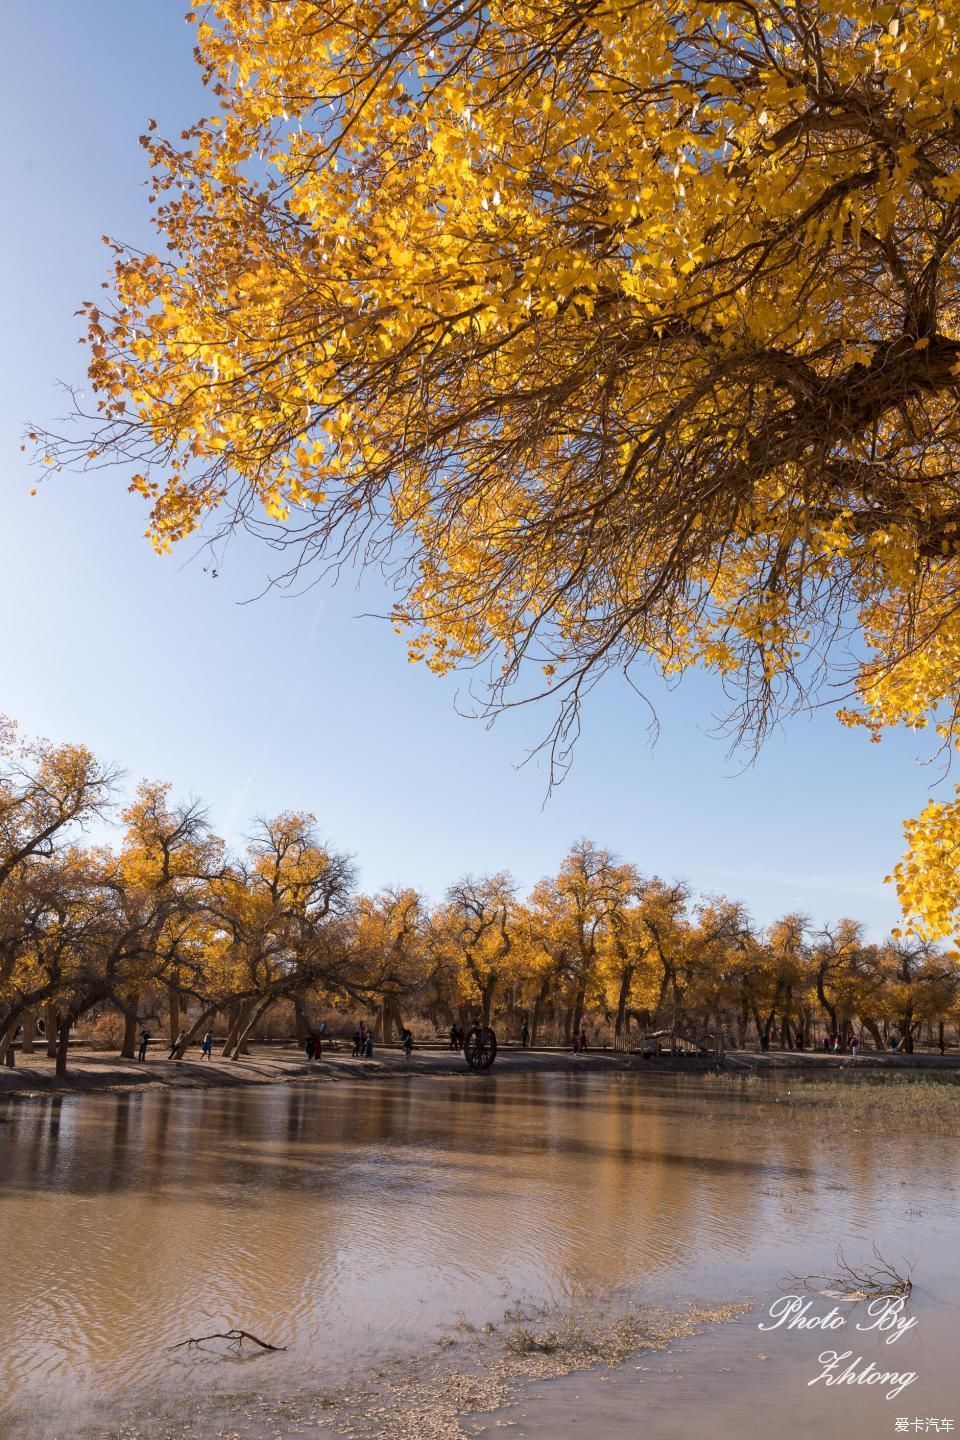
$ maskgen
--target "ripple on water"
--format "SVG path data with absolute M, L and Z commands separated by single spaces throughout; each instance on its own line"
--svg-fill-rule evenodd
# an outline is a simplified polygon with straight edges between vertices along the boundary
M 841 1240 L 864 1249 L 878 1235 L 900 1240 L 909 1178 L 911 1243 L 946 1248 L 956 1217 L 956 1157 L 920 1136 L 899 1140 L 897 1173 L 876 1136 L 833 1135 L 805 1117 L 758 1119 L 756 1108 L 725 1094 L 532 1077 L 526 1082 L 472 1089 L 421 1082 L 86 1098 L 18 1108 L 0 1131 L 0 1304 L 9 1338 L 0 1352 L 0 1415 L 45 1408 L 80 1413 L 91 1397 L 131 1405 L 165 1387 L 234 1385 L 236 1363 L 168 1347 L 189 1335 L 238 1324 L 290 1349 L 248 1372 L 281 1386 L 313 1374 L 342 1378 L 375 1355 L 427 1346 L 462 1313 L 472 1324 L 499 1323 L 510 1303 L 570 1301 L 585 1294 L 729 1294 L 783 1273 L 821 1268 Z

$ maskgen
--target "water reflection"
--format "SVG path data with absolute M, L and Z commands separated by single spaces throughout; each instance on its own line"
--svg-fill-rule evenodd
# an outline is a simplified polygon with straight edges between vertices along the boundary
M 768 1284 L 785 1268 L 822 1267 L 839 1241 L 910 1239 L 937 1247 L 955 1221 L 957 1156 L 926 1136 L 897 1136 L 896 1143 L 843 1133 L 793 1115 L 789 1124 L 737 1097 L 681 1082 L 652 1089 L 580 1077 L 533 1077 L 502 1083 L 372 1083 L 71 1098 L 10 1107 L 0 1128 L 0 1300 L 8 1337 L 0 1351 L 0 1415 L 37 1407 L 78 1411 L 95 1395 L 132 1404 L 162 1387 L 230 1383 L 220 1362 L 166 1348 L 188 1334 L 240 1324 L 290 1348 L 271 1360 L 270 1380 L 280 1386 L 361 1367 L 386 1350 L 428 1344 L 462 1311 L 476 1324 L 498 1319 L 516 1295 L 554 1300 L 591 1292 L 728 1295 Z

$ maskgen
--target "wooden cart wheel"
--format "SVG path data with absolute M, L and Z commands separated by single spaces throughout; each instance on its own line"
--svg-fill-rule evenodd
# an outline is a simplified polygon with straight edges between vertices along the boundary
M 470 1031 L 466 1038 L 464 1050 L 466 1060 L 469 1066 L 478 1071 L 490 1069 L 496 1057 L 497 1049 L 497 1041 L 495 1032 L 491 1027 Z

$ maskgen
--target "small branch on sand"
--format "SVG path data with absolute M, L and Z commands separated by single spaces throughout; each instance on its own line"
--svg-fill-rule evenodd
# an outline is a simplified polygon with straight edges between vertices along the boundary
M 169 1347 L 172 1350 L 185 1347 L 197 1347 L 205 1342 L 217 1339 L 227 1340 L 236 1353 L 241 1353 L 245 1339 L 258 1346 L 264 1351 L 278 1352 L 286 1350 L 286 1347 L 273 1345 L 242 1329 L 235 1328 L 225 1332 L 215 1332 L 209 1335 L 198 1337 L 190 1337 Z
M 849 1300 L 857 1300 L 885 1296 L 908 1296 L 912 1289 L 912 1263 L 903 1274 L 891 1261 L 885 1259 L 875 1242 L 873 1246 L 874 1263 L 869 1262 L 854 1266 L 847 1262 L 841 1246 L 837 1251 L 838 1275 L 812 1275 L 803 1277 L 792 1275 L 790 1281 L 825 1294 Z

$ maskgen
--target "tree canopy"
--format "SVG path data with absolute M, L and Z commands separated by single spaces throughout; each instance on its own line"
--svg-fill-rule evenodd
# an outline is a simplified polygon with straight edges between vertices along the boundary
M 553 755 L 563 763 L 584 692 L 603 672 L 647 658 L 669 676 L 698 663 L 723 676 L 741 733 L 759 736 L 783 707 L 814 700 L 826 681 L 846 689 L 842 719 L 869 727 L 932 727 L 948 748 L 957 741 L 960 676 L 960 343 L 957 250 L 960 226 L 960 7 L 951 0 L 898 4 L 800 0 L 662 5 L 647 0 L 397 0 L 193 0 L 198 60 L 215 104 L 179 141 L 144 135 L 153 178 L 158 253 L 117 252 L 106 300 L 86 306 L 96 411 L 80 438 L 43 436 L 50 464 L 131 462 L 135 488 L 151 500 L 150 536 L 162 551 L 203 524 L 251 527 L 284 552 L 284 575 L 352 556 L 394 563 L 394 623 L 433 670 L 488 664 L 491 707 L 549 689 L 557 700 Z M 952 932 L 960 905 L 960 801 L 930 806 L 913 826 L 898 879 L 906 914 L 934 936 Z

